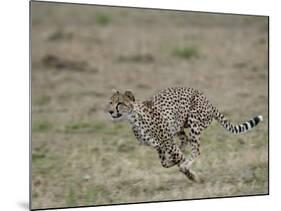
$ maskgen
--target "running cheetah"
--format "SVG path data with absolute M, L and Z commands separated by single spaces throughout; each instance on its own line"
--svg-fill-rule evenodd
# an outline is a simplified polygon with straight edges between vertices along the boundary
M 228 131 L 235 134 L 242 133 L 250 130 L 263 120 L 262 116 L 257 116 L 239 125 L 234 125 L 227 120 L 208 100 L 201 92 L 192 88 L 176 87 L 167 88 L 159 92 L 149 99 L 145 101 L 136 101 L 132 91 L 125 91 L 124 93 L 114 90 L 108 106 L 108 111 L 112 119 L 120 120 L 124 118 L 128 120 L 137 139 L 140 143 L 155 148 L 158 153 L 163 167 L 168 168 L 177 165 L 180 171 L 187 176 L 190 180 L 200 182 L 201 180 L 191 168 L 191 166 L 195 160 L 200 154 L 200 136 L 203 130 L 209 126 L 214 118 Z M 191 147 L 191 156 L 185 157 L 183 153 L 188 143 Z M 173 139 L 177 136 L 181 143 L 178 146 Z M 183 128 L 189 128 L 188 137 Z

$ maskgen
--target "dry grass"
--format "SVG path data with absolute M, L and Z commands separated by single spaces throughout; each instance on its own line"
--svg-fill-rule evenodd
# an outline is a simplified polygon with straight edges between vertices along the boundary
M 268 190 L 268 134 L 267 39 L 267 19 L 260 17 L 238 16 L 229 15 L 225 16 L 206 14 L 140 10 L 132 9 L 84 7 L 84 6 L 45 4 L 32 2 L 32 13 L 32 208 L 38 208 L 150 201 L 260 194 L 266 194 Z M 133 90 L 138 99 L 145 99 L 161 88 L 175 85 L 183 85 L 201 89 L 224 114 L 235 122 L 240 122 L 258 114 L 263 114 L 265 121 L 249 133 L 237 136 L 228 133 L 215 122 L 205 132 L 202 138 L 202 155 L 193 167 L 206 181 L 201 184 L 192 183 L 181 174 L 176 167 L 167 169 L 161 167 L 157 154 L 153 149 L 138 145 L 126 122 L 112 123 L 104 112 L 104 107 L 113 88 Z M 47 55 L 53 56 L 46 62 Z

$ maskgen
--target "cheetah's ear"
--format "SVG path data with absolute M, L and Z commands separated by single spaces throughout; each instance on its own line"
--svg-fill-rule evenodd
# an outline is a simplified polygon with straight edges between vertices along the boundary
M 124 95 L 130 99 L 130 100 L 134 102 L 135 100 L 135 98 L 132 92 L 130 91 L 125 91 Z
M 115 94 L 119 94 L 119 91 L 115 89 L 112 89 L 112 93 Z

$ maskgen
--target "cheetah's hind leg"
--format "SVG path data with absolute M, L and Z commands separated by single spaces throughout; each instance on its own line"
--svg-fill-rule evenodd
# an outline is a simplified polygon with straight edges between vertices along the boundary
M 186 159 L 183 159 L 178 165 L 180 172 L 181 172 L 190 180 L 194 182 L 201 183 L 205 182 L 204 181 L 202 178 L 197 175 L 198 174 L 194 172 L 194 171 L 190 169 L 190 165 L 188 168 L 187 165 Z
M 197 159 L 200 154 L 200 134 L 202 130 L 202 128 L 200 127 L 195 127 L 199 124 L 194 123 L 193 127 L 190 129 L 189 136 L 189 140 L 191 144 L 191 149 L 192 151 L 190 157 L 186 159 L 187 158 L 182 159 L 180 163 L 178 164 L 179 170 L 183 173 L 191 180 L 197 182 L 202 182 L 204 181 L 200 178 L 198 176 L 195 172 L 190 169 L 195 160 Z
M 197 175 L 197 173 L 196 173 L 190 169 L 188 170 L 184 173 L 188 178 L 189 179 L 194 182 L 201 183 L 205 182 L 204 181 L 202 178 Z

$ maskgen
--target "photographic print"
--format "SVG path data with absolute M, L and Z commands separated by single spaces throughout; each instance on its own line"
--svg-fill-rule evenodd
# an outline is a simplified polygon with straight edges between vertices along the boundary
M 268 40 L 269 16 L 262 16 L 153 9 L 66 3 L 31 1 L 30 6 L 31 107 L 30 180 L 31 209 L 61 208 L 202 199 L 262 195 L 269 195 L 268 158 L 269 131 L 268 124 L 268 87 L 269 83 L 268 54 Z

